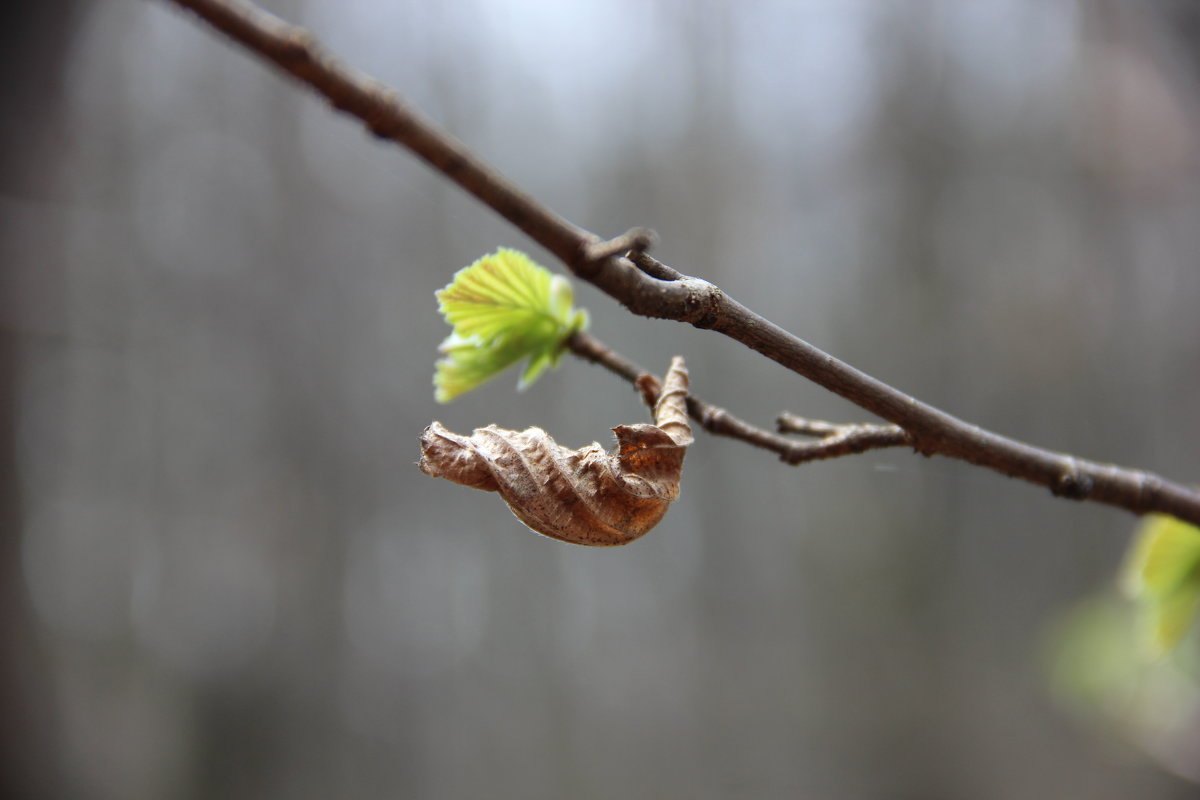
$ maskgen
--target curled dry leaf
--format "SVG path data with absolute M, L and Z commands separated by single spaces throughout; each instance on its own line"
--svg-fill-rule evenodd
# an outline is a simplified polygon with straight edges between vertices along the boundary
M 477 429 L 469 436 L 457 435 L 435 421 L 422 433 L 420 469 L 429 475 L 487 491 L 497 491 L 520 520 L 536 532 L 562 541 L 591 546 L 622 545 L 642 536 L 662 519 L 670 502 L 677 498 L 683 458 L 693 439 L 686 412 L 688 376 L 682 357 L 674 357 L 655 407 L 655 424 L 620 425 L 612 429 L 617 438 L 617 450 L 609 454 L 597 442 L 575 451 L 557 444 L 546 432 L 536 427 L 517 432 L 492 425 Z

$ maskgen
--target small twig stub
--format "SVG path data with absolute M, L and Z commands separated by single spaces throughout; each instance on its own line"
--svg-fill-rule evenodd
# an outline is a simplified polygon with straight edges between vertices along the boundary
M 686 411 L 688 376 L 682 357 L 674 357 L 655 408 L 655 424 L 622 425 L 613 428 L 617 442 L 616 452 L 607 452 L 597 443 L 575 450 L 558 445 L 544 430 L 534 427 L 518 432 L 491 425 L 477 429 L 469 436 L 455 434 L 435 420 L 421 435 L 422 456 L 418 467 L 427 474 L 486 491 L 498 492 L 518 519 L 534 531 L 562 541 L 589 546 L 620 546 L 641 537 L 663 518 L 671 501 L 678 497 L 682 463 L 692 435 Z

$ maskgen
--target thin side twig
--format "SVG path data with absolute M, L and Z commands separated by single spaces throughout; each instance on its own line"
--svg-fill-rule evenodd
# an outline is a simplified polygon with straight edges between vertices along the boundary
M 744 421 L 722 408 L 689 393 L 687 399 L 688 414 L 701 428 L 711 434 L 735 439 L 777 454 L 784 463 L 796 465 L 806 462 L 860 451 L 846 450 L 836 453 L 832 447 L 827 453 L 820 442 L 799 442 L 758 427 Z M 629 382 L 641 391 L 646 405 L 653 408 L 659 396 L 661 379 L 618 353 L 590 334 L 578 332 L 568 339 L 566 347 L 574 354 L 586 360 L 599 365 Z
M 818 437 L 820 441 L 800 442 L 776 434 L 746 422 L 724 409 L 689 393 L 687 403 L 689 417 L 710 434 L 731 438 L 777 454 L 781 461 L 794 466 L 813 461 L 860 453 L 867 450 L 911 444 L 909 437 L 896 425 L 839 424 L 810 420 L 786 414 L 780 416 L 777 423 L 780 433 L 796 433 Z M 626 380 L 642 392 L 645 404 L 652 409 L 659 398 L 661 379 L 612 349 L 590 334 L 577 331 L 567 342 L 567 348 L 575 355 L 603 367 Z
M 818 441 L 810 445 L 827 454 L 822 457 L 834 457 L 884 448 L 913 445 L 911 436 L 896 424 L 883 425 L 870 423 L 834 423 L 801 417 L 785 412 L 778 416 L 776 423 L 778 432 L 817 437 Z
M 488 165 L 447 132 L 402 101 L 394 90 L 335 59 L 306 31 L 286 23 L 243 0 L 175 0 L 230 37 L 322 94 L 334 107 L 360 119 L 370 132 L 406 147 L 556 255 L 573 273 L 604 291 L 637 315 L 680 321 L 722 333 L 907 431 L 917 452 L 959 459 L 1046 487 L 1056 496 L 1115 505 L 1138 514 L 1157 511 L 1200 525 L 1200 492 L 1145 471 L 1096 462 L 1030 445 L 977 427 L 919 400 L 834 358 L 743 306 L 710 282 L 685 275 L 637 252 L 637 265 L 614 249 L 595 248 L 601 238 L 559 216 Z
M 607 241 L 595 242 L 585 248 L 583 257 L 586 261 L 595 262 L 601 262 L 614 256 L 629 254 L 631 258 L 653 246 L 657 238 L 657 234 L 650 229 L 638 227 Z

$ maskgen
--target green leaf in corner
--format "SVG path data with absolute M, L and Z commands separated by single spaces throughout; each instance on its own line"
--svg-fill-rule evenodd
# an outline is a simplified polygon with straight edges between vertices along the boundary
M 1160 657 L 1174 649 L 1192 626 L 1200 609 L 1200 528 L 1166 515 L 1150 515 L 1140 528 L 1131 547 L 1122 576 L 1122 585 L 1126 593 L 1138 602 L 1145 646 L 1151 656 Z
M 445 356 L 437 362 L 434 380 L 437 402 L 445 403 L 471 390 L 526 357 L 529 361 L 521 376 L 519 388 L 524 389 L 561 358 L 564 343 L 571 334 L 587 327 L 587 311 L 572 309 L 573 291 L 564 277 L 554 275 L 519 251 L 503 248 L 458 271 L 450 284 L 436 293 L 442 315 L 454 330 L 439 348 Z

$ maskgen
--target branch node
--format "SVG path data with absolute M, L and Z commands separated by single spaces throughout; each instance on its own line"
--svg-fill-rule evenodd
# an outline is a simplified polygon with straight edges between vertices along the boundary
M 360 118 L 369 132 L 377 138 L 392 140 L 405 136 L 407 132 L 405 120 L 396 114 L 396 109 L 403 107 L 403 100 L 396 92 L 381 88 L 373 97 L 373 102 L 362 111 Z M 463 158 L 451 156 L 446 159 L 443 170 L 446 174 L 451 175 L 460 170 L 463 164 Z M 347 104 L 338 105 L 335 101 L 335 107 L 349 113 L 353 113 Z
M 1094 480 L 1081 470 L 1078 460 L 1072 456 L 1067 456 L 1064 460 L 1063 469 L 1057 477 L 1050 488 L 1053 495 L 1076 500 L 1083 500 L 1089 497 L 1094 487 Z
M 1136 483 L 1136 494 L 1135 501 L 1137 514 L 1144 513 L 1155 508 L 1154 502 L 1161 490 L 1162 484 L 1162 478 L 1138 469 Z
M 292 65 L 314 61 L 314 49 L 317 45 L 317 40 L 311 32 L 303 28 L 291 26 L 279 42 L 279 61 Z
M 684 278 L 691 286 L 684 300 L 686 312 L 681 319 L 700 329 L 713 329 L 720 319 L 720 312 L 724 293 L 715 285 L 705 280 L 693 278 Z

